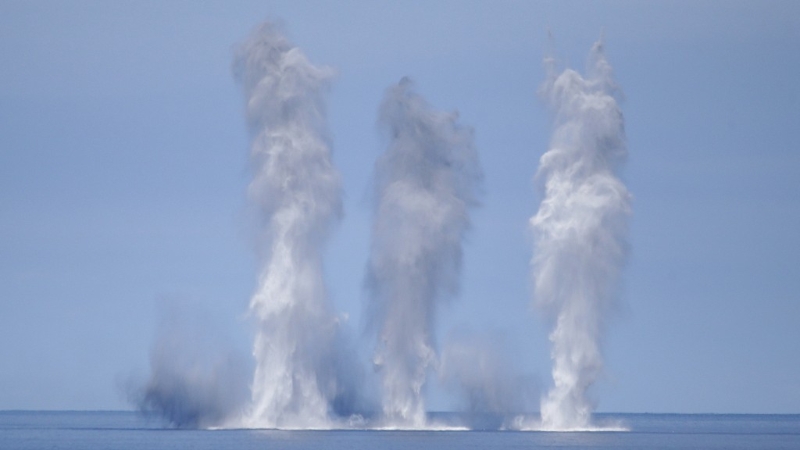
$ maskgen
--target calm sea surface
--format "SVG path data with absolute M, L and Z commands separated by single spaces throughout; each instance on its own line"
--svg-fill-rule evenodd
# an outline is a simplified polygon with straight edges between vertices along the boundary
M 29 412 L 7 411 L 0 413 L 0 449 L 22 450 L 27 449 L 153 449 L 329 449 L 334 450 L 367 449 L 534 449 L 538 448 L 587 449 L 800 449 L 800 415 L 708 415 L 614 414 L 598 415 L 597 421 L 621 421 L 631 430 L 626 432 L 587 432 L 567 433 L 478 430 L 472 431 L 375 431 L 353 430 L 318 431 L 238 430 L 182 430 L 166 428 L 159 422 L 130 412 Z M 437 419 L 448 422 L 469 422 L 474 427 L 493 428 L 497 423 L 490 417 L 465 417 L 452 414 L 439 414 Z

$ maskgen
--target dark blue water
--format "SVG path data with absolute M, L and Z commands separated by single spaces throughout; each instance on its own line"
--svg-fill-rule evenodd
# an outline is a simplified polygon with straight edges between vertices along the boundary
M 800 415 L 700 415 L 620 414 L 598 415 L 597 420 L 622 421 L 632 431 L 624 432 L 590 432 L 568 433 L 500 431 L 364 431 L 346 430 L 324 431 L 230 430 L 182 430 L 166 428 L 159 422 L 128 412 L 9 412 L 0 412 L 0 449 L 70 449 L 74 450 L 123 449 L 323 449 L 339 450 L 362 449 L 534 449 L 538 448 L 587 449 L 800 449 Z M 462 418 L 455 415 L 440 415 L 439 419 L 456 422 Z M 474 422 L 476 418 L 463 418 Z

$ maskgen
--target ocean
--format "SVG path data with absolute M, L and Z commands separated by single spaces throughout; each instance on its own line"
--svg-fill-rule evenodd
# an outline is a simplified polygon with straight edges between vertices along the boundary
M 499 422 L 490 416 L 468 416 L 451 413 L 433 413 L 430 420 L 449 423 L 469 423 L 474 429 L 469 431 L 382 431 L 360 430 L 296 431 L 268 430 L 190 430 L 165 427 L 160 421 L 131 412 L 64 412 L 4 411 L 0 413 L 0 449 L 68 449 L 73 450 L 126 449 L 237 449 L 329 449 L 334 450 L 389 449 L 437 450 L 458 449 L 533 449 L 541 448 L 584 449 L 800 449 L 800 415 L 695 415 L 673 414 L 597 414 L 597 422 L 622 422 L 630 431 L 548 432 L 497 431 L 496 426 Z

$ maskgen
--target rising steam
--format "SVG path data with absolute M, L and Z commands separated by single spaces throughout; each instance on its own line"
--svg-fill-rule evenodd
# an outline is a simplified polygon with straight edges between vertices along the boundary
M 556 322 L 551 334 L 554 386 L 541 402 L 542 428 L 560 430 L 589 428 L 593 403 L 587 399 L 587 390 L 602 372 L 603 362 L 600 347 L 606 315 L 614 303 L 620 272 L 626 256 L 626 239 L 631 197 L 625 186 L 616 175 L 627 154 L 622 113 L 615 98 L 619 91 L 612 79 L 612 70 L 604 55 L 602 41 L 592 47 L 586 78 L 569 69 L 558 75 L 552 58 L 544 60 L 549 76 L 540 91 L 554 115 L 554 128 L 549 149 L 541 158 L 537 177 L 544 181 L 544 198 L 537 213 L 530 221 L 535 237 L 535 252 L 532 262 L 535 304 Z
M 384 421 L 390 426 L 419 428 L 425 425 L 424 387 L 429 369 L 436 359 L 434 346 L 435 320 L 438 306 L 457 292 L 462 254 L 462 242 L 469 225 L 469 209 L 476 205 L 476 192 L 481 176 L 472 130 L 458 124 L 457 114 L 434 111 L 414 90 L 411 82 L 405 78 L 388 90 L 380 109 L 379 122 L 389 138 L 388 149 L 379 157 L 375 167 L 375 207 L 371 251 L 367 273 L 367 284 L 370 295 L 371 326 L 378 340 L 373 362 L 381 377 Z
M 341 192 L 339 176 L 331 161 L 324 97 L 332 72 L 329 68 L 315 66 L 269 22 L 258 28 L 238 49 L 234 65 L 235 75 L 242 88 L 246 104 L 246 116 L 251 138 L 250 157 L 253 177 L 248 190 L 249 198 L 259 221 L 262 256 L 257 288 L 250 302 L 250 311 L 258 323 L 253 352 L 256 364 L 252 387 L 252 406 L 244 420 L 244 426 L 305 428 L 328 427 L 331 405 L 342 390 L 336 376 L 335 345 L 338 323 L 329 306 L 322 272 L 322 250 L 331 228 L 341 216 Z

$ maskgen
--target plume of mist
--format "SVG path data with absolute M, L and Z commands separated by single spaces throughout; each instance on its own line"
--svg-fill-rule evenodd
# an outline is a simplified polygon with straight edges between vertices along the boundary
M 249 199 L 259 222 L 259 251 L 261 258 L 257 287 L 250 303 L 250 311 L 256 322 L 256 334 L 253 352 L 256 364 L 252 385 L 252 406 L 243 419 L 243 426 L 303 428 L 329 427 L 332 404 L 340 404 L 344 387 L 338 375 L 337 343 L 340 318 L 331 312 L 323 279 L 322 251 L 331 230 L 341 216 L 341 191 L 339 174 L 332 165 L 324 98 L 334 71 L 310 63 L 302 51 L 290 43 L 273 23 L 265 23 L 256 29 L 239 47 L 235 55 L 234 72 L 245 97 L 246 117 L 251 139 L 250 155 L 252 179 L 248 189 Z
M 182 428 L 192 428 L 218 426 L 239 415 L 247 401 L 250 368 L 244 356 L 238 352 L 219 330 L 215 329 L 214 323 L 195 309 L 179 308 L 172 304 L 159 324 L 157 335 L 150 353 L 151 373 L 145 382 L 130 381 L 127 388 L 129 400 L 142 412 L 159 416 L 174 426 Z
M 379 123 L 389 139 L 388 147 L 376 162 L 374 180 L 375 205 L 371 248 L 366 282 L 370 297 L 369 307 L 370 327 L 378 336 L 373 364 L 380 373 L 384 421 L 393 427 L 421 427 L 425 425 L 424 387 L 429 369 L 436 359 L 434 340 L 436 312 L 440 304 L 457 293 L 464 235 L 469 227 L 469 209 L 476 205 L 477 188 L 482 177 L 471 129 L 460 125 L 457 114 L 434 111 L 414 90 L 411 81 L 406 78 L 388 89 L 380 108 Z
M 466 332 L 461 331 L 449 335 L 445 341 L 441 353 L 439 370 L 438 374 L 444 385 L 456 391 L 461 401 L 461 408 L 473 413 L 491 413 L 505 415 L 526 411 L 535 394 L 535 384 L 520 372 L 505 350 L 502 339 L 497 334 Z
M 544 182 L 544 196 L 537 213 L 529 220 L 535 239 L 535 252 L 531 263 L 535 304 L 555 323 L 551 333 L 554 385 L 541 403 L 542 428 L 559 430 L 589 428 L 594 405 L 587 397 L 587 390 L 603 372 L 603 360 L 600 347 L 607 315 L 614 305 L 621 271 L 627 252 L 626 240 L 631 196 L 617 174 L 627 155 L 623 117 L 616 98 L 620 93 L 612 78 L 612 70 L 604 55 L 602 41 L 592 47 L 586 78 L 569 68 L 558 75 L 553 58 L 545 59 L 548 77 L 540 92 L 554 115 L 554 126 L 549 148 L 541 157 L 537 177 Z

